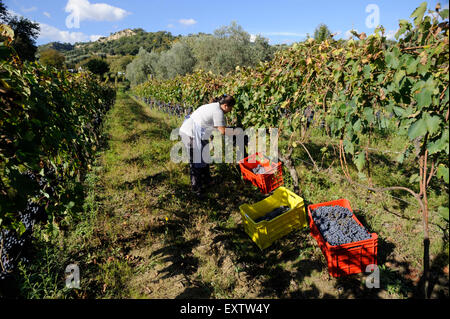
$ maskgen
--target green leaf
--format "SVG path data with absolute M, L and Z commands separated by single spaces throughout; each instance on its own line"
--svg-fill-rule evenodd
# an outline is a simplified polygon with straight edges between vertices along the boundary
M 345 140 L 343 142 L 345 152 L 353 155 L 354 153 L 354 147 L 353 143 L 349 142 L 351 141 Z
M 395 161 L 401 164 L 403 163 L 405 157 L 405 153 L 402 153 L 398 155 L 395 159 Z
M 17 231 L 20 237 L 25 231 L 26 231 L 26 229 L 25 225 L 21 222 L 19 222 Z
M 449 131 L 450 130 L 446 129 L 438 140 L 428 143 L 427 148 L 429 152 L 430 155 L 444 150 L 447 155 L 449 154 Z
M 437 173 L 437 177 L 438 179 L 442 177 L 446 183 L 449 183 L 449 168 L 444 165 L 445 164 L 441 164 L 438 166 Z
M 439 12 L 439 13 L 442 19 L 444 20 L 448 18 L 449 16 L 449 9 L 445 9 Z
M 359 171 L 361 172 L 364 167 L 366 161 L 365 157 L 365 151 L 361 151 L 358 155 L 357 154 L 354 160 L 354 163 Z
M 414 12 L 412 13 L 410 17 L 413 18 L 414 18 L 414 23 L 416 26 L 420 25 L 423 19 L 427 6 L 427 2 L 422 2 L 420 6 L 416 8 Z
M 353 127 L 354 131 L 359 132 L 361 128 L 361 119 L 358 119 L 353 125 Z
M 412 140 L 420 136 L 424 136 L 425 135 L 427 131 L 427 127 L 424 119 L 421 118 L 412 124 L 408 130 L 408 135 L 410 139 L 411 140 Z
M 358 172 L 358 178 L 362 181 L 366 181 L 367 179 L 366 173 L 365 175 L 363 172 Z
M 431 116 L 427 113 L 425 113 L 422 117 L 411 125 L 408 131 L 408 135 L 411 140 L 415 139 L 416 137 L 423 136 L 428 132 L 431 135 L 438 131 L 440 126 L 441 120 L 438 116 Z
M 406 75 L 406 74 L 405 70 L 398 70 L 394 76 L 394 78 L 393 79 L 395 84 L 399 87 L 401 87 L 401 83 L 400 83 Z
M 369 79 L 370 77 L 371 72 L 371 68 L 370 65 L 366 65 L 365 67 L 364 65 L 363 71 L 364 77 L 365 79 Z
M 397 117 L 402 117 L 404 115 L 405 111 L 403 108 L 396 106 L 394 106 L 393 109 L 394 112 Z
M 417 66 L 420 60 L 420 58 L 414 59 L 413 57 L 409 57 L 407 60 L 406 65 L 407 63 L 406 72 L 409 75 L 417 72 Z
M 449 208 L 447 207 L 441 206 L 438 208 L 438 212 L 441 217 L 447 221 L 449 221 Z
M 420 176 L 418 174 L 414 174 L 410 176 L 409 183 L 412 184 L 416 183 L 420 181 Z
M 368 107 L 364 108 L 363 112 L 365 117 L 369 124 L 375 123 L 374 122 L 375 117 L 374 119 L 373 109 L 371 108 Z
M 387 52 L 385 55 L 385 60 L 386 64 L 389 68 L 396 69 L 398 68 L 399 64 L 399 60 L 395 54 L 393 53 L 395 52 Z
M 403 19 L 399 20 L 399 29 L 395 35 L 395 39 L 398 40 L 399 37 L 411 27 L 411 24 L 406 20 Z
M 340 131 L 345 125 L 345 121 L 343 119 L 339 118 L 335 120 L 337 121 L 336 129 L 338 131 Z
M 432 102 L 432 96 L 433 92 L 432 89 L 428 88 L 429 87 L 425 87 L 417 94 L 416 95 L 417 105 L 419 109 L 422 109 L 424 107 L 429 107 Z
M 431 135 L 438 131 L 441 123 L 442 122 L 439 116 L 430 116 L 429 114 L 425 114 L 424 117 L 425 122 L 427 127 L 427 130 L 429 133 Z

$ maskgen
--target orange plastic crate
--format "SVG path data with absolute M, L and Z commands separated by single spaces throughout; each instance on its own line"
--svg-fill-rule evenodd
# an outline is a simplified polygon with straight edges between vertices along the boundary
M 270 161 L 267 157 L 260 153 L 255 153 L 239 161 L 239 164 L 244 181 L 247 180 L 260 189 L 261 192 L 265 194 L 269 193 L 280 186 L 284 184 L 282 172 L 282 167 L 281 162 L 275 163 Z M 255 174 L 252 170 L 259 165 L 264 167 L 267 172 L 264 174 Z
M 353 213 L 353 211 L 351 208 L 350 203 L 346 198 L 332 201 L 311 205 L 308 206 L 308 214 L 310 221 L 310 230 L 311 234 L 317 241 L 327 261 L 329 274 L 334 277 L 339 277 L 341 276 L 365 272 L 367 265 L 373 264 L 377 265 L 377 251 L 378 237 L 376 233 L 371 233 L 371 238 L 366 240 L 359 241 L 346 244 L 333 246 L 326 242 L 315 223 L 310 212 L 318 207 L 323 206 L 341 206 L 348 209 Z M 364 227 L 356 217 L 354 213 L 352 218 L 360 225 Z

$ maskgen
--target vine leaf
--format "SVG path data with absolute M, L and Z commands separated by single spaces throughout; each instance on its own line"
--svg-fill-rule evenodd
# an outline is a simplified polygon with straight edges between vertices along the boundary
M 406 20 L 403 19 L 399 20 L 399 29 L 395 35 L 395 39 L 398 40 L 398 38 L 410 28 L 410 23 Z
M 440 12 L 439 13 L 442 19 L 444 19 L 444 20 L 448 18 L 449 16 L 449 9 L 445 9 Z
M 438 166 L 437 173 L 437 178 L 441 178 L 442 177 L 446 183 L 449 183 L 449 168 L 444 165 L 445 164 L 441 164 Z
M 434 134 L 439 128 L 440 122 L 441 124 L 441 119 L 437 116 L 431 116 L 427 113 L 425 113 L 425 115 L 421 118 L 412 124 L 408 131 L 408 135 L 411 140 L 412 140 L 420 136 L 424 136 L 427 132 L 431 134 Z
M 449 131 L 447 128 L 443 133 L 440 139 L 430 142 L 427 146 L 430 155 L 431 155 L 440 151 L 445 150 L 446 154 L 449 154 Z
M 345 140 L 343 142 L 345 152 L 353 155 L 354 153 L 354 147 L 353 143 L 349 142 L 351 141 Z
M 417 26 L 419 26 L 423 19 L 427 6 L 427 2 L 422 2 L 420 6 L 416 8 L 414 12 L 412 13 L 410 17 L 413 18 L 414 18 L 414 24 Z
M 399 64 L 399 60 L 394 52 L 387 52 L 385 56 L 385 60 L 386 64 L 389 68 L 396 69 L 398 68 Z
M 364 167 L 366 160 L 365 151 L 362 151 L 355 157 L 354 162 L 359 172 L 361 172 Z
M 424 119 L 426 123 L 427 129 L 430 135 L 436 133 L 439 129 L 439 127 L 441 123 L 441 119 L 437 116 L 430 116 L 426 113 L 424 116 Z
M 440 206 L 438 209 L 438 211 L 441 217 L 447 221 L 449 220 L 449 208 L 447 207 Z
M 428 107 L 432 102 L 432 96 L 433 92 L 430 88 L 426 87 L 424 87 L 416 96 L 417 101 L 417 105 L 420 109 L 424 107 Z

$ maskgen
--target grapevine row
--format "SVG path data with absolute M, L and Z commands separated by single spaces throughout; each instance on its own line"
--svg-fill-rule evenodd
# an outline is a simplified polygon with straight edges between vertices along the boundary
M 409 192 L 419 202 L 424 234 L 424 255 L 428 254 L 429 241 L 428 230 L 428 207 L 427 190 L 434 179 L 447 194 L 449 179 L 449 30 L 448 9 L 441 10 L 439 3 L 433 11 L 425 1 L 411 13 L 410 20 L 400 20 L 395 43 L 387 41 L 383 27 L 378 27 L 372 35 L 353 33 L 356 40 L 327 40 L 320 42 L 309 39 L 277 53 L 272 61 L 265 62 L 254 68 L 236 68 L 235 72 L 222 77 L 201 71 L 167 81 L 151 80 L 134 88 L 134 95 L 166 102 L 198 106 L 224 93 L 233 95 L 237 102 L 230 116 L 237 121 L 233 124 L 244 127 L 277 127 L 288 143 L 280 152 L 280 156 L 293 179 L 294 187 L 298 188 L 298 179 L 291 156 L 294 148 L 305 145 L 309 140 L 309 134 L 305 127 L 306 110 L 312 110 L 317 121 L 325 124 L 328 135 L 339 140 L 339 159 L 342 171 L 349 182 L 354 183 L 348 166 L 353 164 L 359 172 L 368 175 L 368 190 L 383 192 L 395 190 Z M 414 190 L 403 186 L 379 188 L 371 183 L 370 142 L 374 137 L 394 133 L 404 137 L 406 142 L 403 151 L 395 160 L 400 164 L 407 159 L 416 163 L 417 169 L 409 178 L 418 182 Z M 426 281 L 428 266 L 424 257 L 424 277 Z M 448 204 L 439 208 L 440 212 L 448 211 Z
M 75 204 L 75 196 L 101 142 L 101 126 L 104 116 L 115 101 L 115 92 L 113 88 L 100 83 L 88 73 L 71 74 L 65 71 L 43 66 L 34 62 L 22 62 L 12 47 L 13 33 L 8 26 L 0 25 L 0 114 L 0 262 L 0 279 L 9 278 L 20 259 L 26 255 L 26 249 L 30 244 L 33 227 L 36 223 L 45 222 L 49 225 L 57 224 L 68 215 Z

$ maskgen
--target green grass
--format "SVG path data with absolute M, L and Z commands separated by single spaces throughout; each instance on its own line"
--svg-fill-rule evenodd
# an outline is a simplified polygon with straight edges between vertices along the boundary
M 307 147 L 321 168 L 318 173 L 313 170 L 304 151 L 299 147 L 294 154 L 296 167 L 300 180 L 300 194 L 307 204 L 345 198 L 349 199 L 357 217 L 369 230 L 379 235 L 378 258 L 381 270 L 381 289 L 365 289 L 365 273 L 338 279 L 329 277 L 324 256 L 307 228 L 291 233 L 261 252 L 244 231 L 239 212 L 239 204 L 257 202 L 265 197 L 255 187 L 241 180 L 239 171 L 234 165 L 220 164 L 212 166 L 212 175 L 223 181 L 220 186 L 210 190 L 204 203 L 194 200 L 190 195 L 189 171 L 187 164 L 176 164 L 170 161 L 170 150 L 176 141 L 169 141 L 171 129 L 181 126 L 181 120 L 151 109 L 127 96 L 124 92 L 119 92 L 116 104 L 108 114 L 104 130 L 109 144 L 98 153 L 96 161 L 85 180 L 85 196 L 79 212 L 75 212 L 67 227 L 60 228 L 55 234 L 48 236 L 44 230 L 36 230 L 36 255 L 31 265 L 21 267 L 21 295 L 30 298 L 406 298 L 414 296 L 422 265 L 422 227 L 414 200 L 406 194 L 392 193 L 395 197 L 371 193 L 348 183 L 342 177 L 338 159 L 331 165 L 335 156 L 330 145 L 323 151 L 329 140 L 318 132 L 314 133 Z M 434 213 L 430 217 L 431 254 L 435 283 L 433 296 L 448 296 L 448 225 Z M 391 157 L 376 157 L 377 163 L 373 168 L 373 181 L 379 185 L 410 184 L 405 172 L 414 168 L 393 166 Z M 64 285 L 64 269 L 70 262 L 80 265 L 81 289 L 67 289 Z M 430 193 L 429 201 L 432 213 L 440 205 L 449 205 L 444 193 L 439 188 Z M 387 140 L 373 146 L 385 150 L 401 141 Z M 289 176 L 284 172 L 286 187 L 292 186 Z M 357 179 L 356 171 L 352 168 L 352 176 Z

